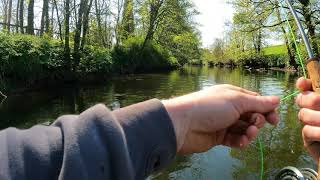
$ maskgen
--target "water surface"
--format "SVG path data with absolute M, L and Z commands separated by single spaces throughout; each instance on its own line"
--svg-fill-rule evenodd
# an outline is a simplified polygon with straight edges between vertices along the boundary
M 27 128 L 40 123 L 48 124 L 54 121 L 59 115 L 79 113 L 91 106 L 97 103 L 105 103 L 110 109 L 115 109 L 135 103 L 153 98 L 163 99 L 185 94 L 191 92 L 199 90 L 217 84 L 222 84 L 226 83 L 235 85 L 259 92 L 263 95 L 274 95 L 282 97 L 287 95 L 295 91 L 294 84 L 298 76 L 293 73 L 274 71 L 252 71 L 240 69 L 208 68 L 190 67 L 166 73 L 133 75 L 115 78 L 101 85 L 58 87 L 51 90 L 43 90 L 10 97 L 0 105 L 0 130 L 12 126 L 23 128 Z M 220 146 L 213 149 L 206 153 L 177 157 L 176 161 L 169 167 L 163 171 L 152 176 L 148 179 L 204 179 L 221 179 L 225 180 L 230 179 L 259 179 L 260 173 L 260 150 L 257 142 L 253 142 L 251 146 L 245 150 L 234 150 Z M 301 135 L 301 126 L 297 119 L 298 107 L 294 104 L 294 100 L 291 99 L 282 103 L 279 110 L 281 117 L 281 121 L 278 127 L 267 126 L 261 133 L 260 137 L 264 146 L 264 179 L 272 179 L 277 171 L 285 166 L 308 167 L 315 168 L 315 164 L 308 154 L 304 150 Z

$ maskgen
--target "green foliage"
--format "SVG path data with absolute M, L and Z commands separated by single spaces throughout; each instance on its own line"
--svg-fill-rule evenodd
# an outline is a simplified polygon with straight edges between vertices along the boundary
M 140 37 L 131 37 L 124 41 L 123 45 L 115 47 L 113 50 L 112 55 L 114 62 L 115 66 L 115 70 L 123 73 L 139 71 L 148 71 L 156 69 L 164 69 L 170 67 L 175 67 L 179 65 L 176 58 L 171 56 L 168 51 L 161 46 L 151 41 L 147 43 L 142 51 L 142 47 L 144 40 Z
M 49 71 L 52 69 L 56 69 L 62 67 L 62 59 L 63 49 L 62 45 L 58 41 L 41 38 L 36 38 L 32 36 L 26 35 L 18 35 L 12 36 L 5 34 L 0 33 L 0 70 L 3 76 L 12 77 L 19 79 L 25 80 L 32 79 L 37 79 L 41 78 L 44 73 Z
M 257 54 L 254 50 L 241 52 L 234 49 L 227 49 L 223 45 L 221 41 L 217 41 L 213 46 L 211 51 L 207 49 L 203 50 L 203 61 L 207 62 L 210 65 L 236 65 L 240 66 L 259 67 L 265 68 L 272 67 L 279 67 L 283 68 L 287 66 L 288 58 L 286 53 L 282 47 L 284 46 L 271 46 L 262 50 L 266 53 Z
M 199 46 L 200 46 L 200 42 L 197 36 L 193 33 L 189 32 L 186 32 L 179 35 L 178 35 L 173 38 L 173 42 L 175 47 L 171 50 L 173 55 L 177 58 L 180 64 L 185 64 L 190 61 L 193 61 L 199 59 L 200 55 L 200 51 Z
M 246 53 L 241 55 L 236 63 L 241 66 L 256 67 L 264 68 L 273 67 L 277 67 L 284 68 L 286 65 L 287 59 L 286 55 L 281 55 L 277 54 L 267 55 L 251 53 Z
M 113 64 L 111 53 L 108 49 L 98 47 L 94 46 L 86 46 L 85 50 L 81 53 L 83 54 L 79 64 L 78 70 L 79 72 L 90 73 L 110 73 L 112 72 Z
M 28 35 L 14 35 L 0 34 L 0 79 L 3 77 L 11 77 L 11 78 L 24 81 L 28 84 L 37 80 L 54 78 L 55 74 L 59 73 L 63 77 L 65 71 L 67 71 L 64 59 L 64 46 L 62 42 L 56 40 L 52 40 L 48 38 L 41 38 Z M 91 45 L 87 45 L 81 53 L 81 57 L 79 65 L 75 73 L 80 75 L 95 73 L 93 74 L 130 73 L 141 71 L 150 71 L 156 69 L 166 69 L 180 66 L 176 58 L 170 55 L 169 51 L 165 50 L 162 46 L 151 41 L 146 44 L 145 48 L 141 51 L 143 42 L 143 38 L 135 37 L 137 38 L 131 37 L 124 42 L 123 45 L 116 47 L 112 50 Z

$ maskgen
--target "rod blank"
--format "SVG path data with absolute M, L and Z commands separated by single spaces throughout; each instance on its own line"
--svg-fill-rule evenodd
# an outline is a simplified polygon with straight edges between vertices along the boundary
M 286 0 L 287 3 L 291 12 L 292 13 L 294 18 L 296 22 L 302 37 L 306 47 L 308 54 L 309 58 L 311 59 L 315 57 L 313 51 L 311 47 L 311 44 L 308 38 L 302 25 L 300 20 L 299 19 L 297 14 L 290 1 L 291 0 Z

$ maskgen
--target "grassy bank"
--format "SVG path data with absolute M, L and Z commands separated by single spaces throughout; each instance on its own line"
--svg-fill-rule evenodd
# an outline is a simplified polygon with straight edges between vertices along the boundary
M 256 53 L 255 51 L 240 51 L 229 49 L 225 51 L 216 52 L 207 50 L 204 50 L 202 61 L 206 63 L 211 66 L 236 66 L 256 68 L 266 68 L 289 69 L 294 69 L 287 53 L 287 49 L 286 49 L 285 45 L 278 45 L 274 46 L 267 47 L 262 49 L 260 53 Z M 303 45 L 300 45 L 301 52 L 303 60 L 307 59 L 307 54 Z M 295 61 L 296 67 L 300 64 L 298 56 L 296 54 Z
M 22 87 L 32 86 L 41 82 L 72 81 L 76 81 L 85 79 L 89 77 L 95 79 L 106 77 L 116 74 L 133 73 L 175 68 L 181 65 L 175 57 L 171 56 L 169 51 L 151 41 L 142 48 L 143 38 L 130 38 L 124 42 L 121 46 L 116 46 L 112 49 L 100 48 L 102 47 L 88 45 L 81 51 L 80 62 L 76 69 L 71 70 L 67 68 L 66 62 L 64 59 L 64 46 L 62 41 L 25 35 L 9 35 L 0 33 L 0 90 L 9 91 L 12 89 L 7 85 L 15 81 Z M 71 58 L 73 60 L 72 51 Z

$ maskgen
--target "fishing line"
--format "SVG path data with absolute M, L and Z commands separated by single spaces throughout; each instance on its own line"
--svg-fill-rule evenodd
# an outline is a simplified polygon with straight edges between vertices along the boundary
M 288 19 L 288 17 L 286 13 L 284 11 L 284 6 L 283 8 L 282 3 L 279 3 L 281 8 L 282 14 L 284 14 L 285 18 L 286 23 L 287 22 L 291 36 L 294 42 L 296 51 L 298 56 L 300 65 L 302 69 L 304 77 L 307 78 L 305 67 L 303 62 L 301 52 L 296 39 L 295 35 L 293 31 L 293 29 Z
M 300 91 L 295 91 L 295 92 L 282 98 L 280 101 L 281 103 L 293 97 L 294 97 L 300 93 Z
M 260 160 L 261 158 L 260 164 L 261 162 L 260 169 L 260 180 L 264 179 L 263 178 L 264 172 L 264 158 L 263 145 L 260 137 L 259 136 L 258 140 L 260 151 Z
M 286 23 L 288 24 L 289 29 L 292 39 L 294 42 L 297 56 L 298 56 L 300 66 L 301 66 L 303 73 L 304 78 L 307 78 L 306 70 L 302 59 L 301 51 L 298 44 L 296 39 L 297 39 L 295 35 L 292 27 L 288 19 L 288 17 L 284 10 L 284 7 L 283 7 L 281 2 L 279 2 L 281 9 L 283 15 L 284 13 Z M 264 170 L 264 153 L 262 139 L 263 138 L 259 137 L 258 140 L 260 152 L 260 180 L 263 180 Z M 300 93 L 300 91 L 295 91 L 295 92 L 284 97 L 280 100 L 281 103 L 294 97 Z

